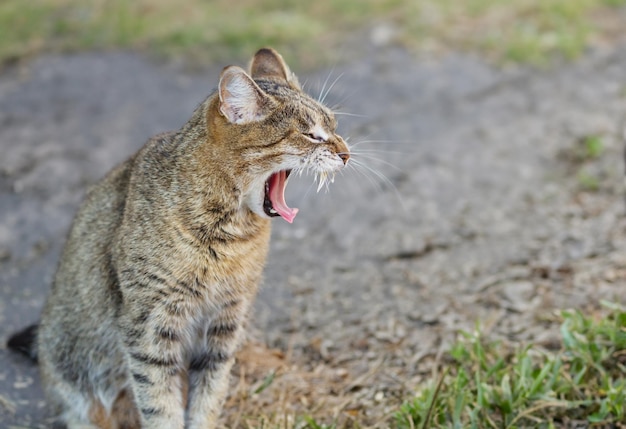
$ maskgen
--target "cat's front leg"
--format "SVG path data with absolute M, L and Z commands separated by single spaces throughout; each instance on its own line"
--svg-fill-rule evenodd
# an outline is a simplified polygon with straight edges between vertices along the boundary
M 156 360 L 151 356 L 131 352 L 129 368 L 133 379 L 131 383 L 132 389 L 141 419 L 141 427 L 145 429 L 156 429 L 165 428 L 180 429 L 184 428 L 184 420 L 185 396 L 184 392 L 185 386 L 184 373 L 177 365 L 165 360 Z
M 145 309 L 140 317 L 148 319 L 141 323 L 137 320 L 127 320 L 121 330 L 126 346 L 126 355 L 128 367 L 129 381 L 141 420 L 141 429 L 160 429 L 164 428 L 179 429 L 184 429 L 186 392 L 186 373 L 184 369 L 183 348 L 176 328 L 170 324 L 165 325 L 158 315 L 158 311 Z
M 216 426 L 229 383 L 229 376 L 234 360 L 234 355 L 243 333 L 243 323 L 247 313 L 248 303 L 244 302 L 233 301 L 219 316 L 211 322 L 206 332 L 207 340 L 207 347 L 196 351 L 190 363 L 189 371 L 190 395 L 188 409 L 188 429 L 212 429 Z
M 190 368 L 189 378 L 190 386 L 190 399 L 188 411 L 188 429 L 212 429 L 216 427 L 224 399 L 226 395 L 229 382 L 229 377 L 230 371 L 234 362 L 234 358 L 223 356 L 216 354 L 214 359 L 208 358 L 203 362 L 196 363 L 195 366 Z

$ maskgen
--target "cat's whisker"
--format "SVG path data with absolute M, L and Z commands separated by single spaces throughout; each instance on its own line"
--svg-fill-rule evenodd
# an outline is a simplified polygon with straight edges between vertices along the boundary
M 357 166 L 362 167 L 366 169 L 375 175 L 379 178 L 385 183 L 395 188 L 395 186 L 391 180 L 385 175 L 381 172 L 362 162 L 358 160 L 353 159 L 352 162 Z
M 380 184 L 380 183 L 375 180 L 368 174 L 363 170 L 358 167 L 361 167 L 354 163 L 351 163 L 346 166 L 349 168 L 354 172 L 357 173 L 362 176 L 368 181 L 371 183 L 374 188 L 381 192 L 384 190 Z
M 352 113 L 339 111 L 333 110 L 333 114 L 335 115 L 344 116 L 354 117 L 365 118 L 371 118 L 371 116 L 367 115 L 356 114 Z
M 334 66 L 328 74 L 323 84 L 317 99 L 318 102 L 322 103 L 323 98 L 322 97 L 326 88 L 326 86 L 334 71 Z
M 311 192 L 315 185 L 314 181 L 313 183 L 312 181 L 307 187 L 307 188 L 304 194 L 300 197 L 300 206 L 305 199 L 306 201 L 306 199 Z
M 343 77 L 344 73 L 341 73 L 331 84 L 322 96 L 321 95 L 320 103 L 323 104 L 326 98 L 336 83 Z
M 403 171 L 403 170 L 394 164 L 392 163 L 377 157 L 370 155 L 366 154 L 354 153 L 353 151 L 352 155 L 357 155 L 357 157 L 360 157 L 370 159 L 381 163 L 389 166 L 394 169 L 398 171 Z
M 410 141 L 404 141 L 384 140 L 361 140 L 351 145 L 351 149 L 364 144 L 410 144 L 414 142 Z
M 390 154 L 405 155 L 411 152 L 406 151 L 391 151 L 384 149 L 356 149 L 356 150 L 352 148 L 350 152 L 351 155 L 370 154 Z
M 406 207 L 400 193 L 398 189 L 395 185 L 386 175 L 363 162 L 355 159 L 351 158 L 353 169 L 363 174 L 364 176 L 369 177 L 369 174 L 365 174 L 365 172 L 371 173 L 383 183 L 393 190 L 402 208 L 406 211 Z M 378 184 L 378 189 L 382 191 L 384 188 Z M 363 169 L 366 171 L 361 171 L 358 169 Z
M 347 102 L 349 100 L 357 93 L 357 90 L 352 90 L 351 92 L 345 95 L 336 103 L 335 103 L 331 109 L 332 110 L 343 108 L 343 107 Z

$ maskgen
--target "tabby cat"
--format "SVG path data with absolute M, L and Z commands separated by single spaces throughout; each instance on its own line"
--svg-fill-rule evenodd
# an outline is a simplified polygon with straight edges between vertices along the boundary
M 336 131 L 334 113 L 302 91 L 297 80 L 278 53 L 271 49 L 260 49 L 252 59 L 248 73 L 237 66 L 226 67 L 221 74 L 217 91 L 203 102 L 179 131 L 153 136 L 142 149 L 91 188 L 74 221 L 39 327 L 31 327 L 10 341 L 27 350 L 29 338 L 36 338 L 36 351 L 48 401 L 57 413 L 59 428 L 214 428 L 227 388 L 229 370 L 262 274 L 270 237 L 270 218 L 279 216 L 291 223 L 298 212 L 285 203 L 284 192 L 290 173 L 311 169 L 323 183 L 349 161 L 349 148 Z

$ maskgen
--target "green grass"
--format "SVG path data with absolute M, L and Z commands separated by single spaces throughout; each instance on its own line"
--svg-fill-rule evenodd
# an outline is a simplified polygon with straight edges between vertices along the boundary
M 479 52 L 500 61 L 546 64 L 554 57 L 574 58 L 583 52 L 595 35 L 602 34 L 603 28 L 594 17 L 596 12 L 626 5 L 626 0 L 331 0 L 320 2 L 304 2 L 296 0 L 212 0 L 182 0 L 175 2 L 164 0 L 3 0 L 0 4 L 0 63 L 6 63 L 43 52 L 120 48 L 141 50 L 168 57 L 181 57 L 187 61 L 203 63 L 232 56 L 246 58 L 260 46 L 271 45 L 285 53 L 288 60 L 302 67 L 310 67 L 326 60 L 337 60 L 338 48 L 346 38 L 359 33 L 360 29 L 382 22 L 390 24 L 395 31 L 393 40 L 418 50 L 460 49 Z
M 600 189 L 602 182 L 602 177 L 593 168 L 592 162 L 602 157 L 606 152 L 605 148 L 606 146 L 602 136 L 596 135 L 590 135 L 578 139 L 570 150 L 564 152 L 565 159 L 568 160 L 575 169 L 575 174 L 578 186 L 582 191 L 594 192 Z
M 593 174 L 588 171 L 582 166 L 577 173 L 577 179 L 579 188 L 584 191 L 593 192 L 598 191 L 600 188 L 601 182 L 600 178 Z
M 411 27 L 414 33 L 425 35 L 435 34 L 435 42 L 479 51 L 502 62 L 516 62 L 544 65 L 556 56 L 572 59 L 580 55 L 588 45 L 591 38 L 603 29 L 594 20 L 594 13 L 604 8 L 625 5 L 626 1 L 621 0 L 470 0 L 463 2 L 452 0 L 441 0 L 436 7 L 428 1 L 416 2 L 419 6 L 415 13 L 406 15 L 406 20 L 414 23 Z M 433 43 L 426 36 L 425 41 Z M 419 37 L 415 42 L 420 43 Z
M 482 337 L 479 332 L 463 334 L 463 338 L 450 350 L 447 369 L 437 381 L 433 381 L 411 400 L 406 402 L 396 414 L 395 423 L 397 428 L 553 428 L 568 427 L 567 422 L 579 422 L 596 427 L 621 427 L 615 425 L 626 422 L 626 308 L 611 304 L 605 304 L 611 311 L 607 317 L 597 320 L 584 316 L 580 311 L 564 311 L 561 315 L 562 348 L 555 353 L 532 345 L 508 351 L 499 344 Z
M 592 428 L 626 428 L 626 307 L 614 303 L 602 302 L 604 309 L 594 316 L 588 316 L 577 310 L 562 311 L 556 316 L 560 322 L 560 344 L 550 344 L 549 349 L 536 344 L 509 346 L 485 337 L 477 326 L 475 332 L 462 332 L 458 340 L 444 355 L 438 367 L 439 373 L 421 384 L 418 391 L 376 426 L 403 429 L 559 429 L 579 427 Z M 319 409 L 311 415 L 301 415 L 283 419 L 270 417 L 260 423 L 244 426 L 249 428 L 340 429 L 365 427 L 357 420 L 328 421 L 327 417 L 318 416 L 325 411 Z
M 604 153 L 605 145 L 601 137 L 596 135 L 592 135 L 583 139 L 583 157 L 587 159 L 596 159 L 600 157 Z

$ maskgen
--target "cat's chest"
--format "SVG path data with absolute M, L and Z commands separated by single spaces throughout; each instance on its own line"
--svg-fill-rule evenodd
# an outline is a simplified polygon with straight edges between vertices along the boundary
M 215 240 L 201 245 L 191 245 L 182 240 L 174 253 L 172 264 L 174 277 L 181 280 L 181 283 L 193 289 L 189 305 L 198 307 L 194 310 L 210 315 L 216 311 L 234 300 L 250 300 L 254 298 L 262 275 L 269 247 L 269 229 L 264 229 L 243 238 L 236 238 L 226 241 Z
M 169 297 L 168 312 L 173 304 L 178 307 L 174 312 L 180 316 L 168 321 L 177 326 L 185 333 L 182 337 L 187 338 L 187 342 L 183 344 L 183 349 L 188 359 L 192 359 L 206 350 L 215 338 L 214 332 L 220 333 L 226 328 L 226 332 L 234 331 L 241 327 L 249 312 L 255 297 L 261 273 L 250 270 L 237 275 L 221 276 L 207 274 L 204 278 L 200 277 L 195 279 L 196 293 L 176 293 Z M 237 338 L 233 336 L 231 340 L 236 342 Z M 222 340 L 230 340 L 219 335 Z
M 262 273 L 266 260 L 269 247 L 270 233 L 269 223 L 265 222 L 253 227 L 233 229 L 229 230 L 223 227 L 221 234 L 216 234 L 201 242 L 189 240 L 178 240 L 174 243 L 175 265 L 180 275 L 190 277 L 218 293 L 222 290 L 234 292 L 258 281 Z

